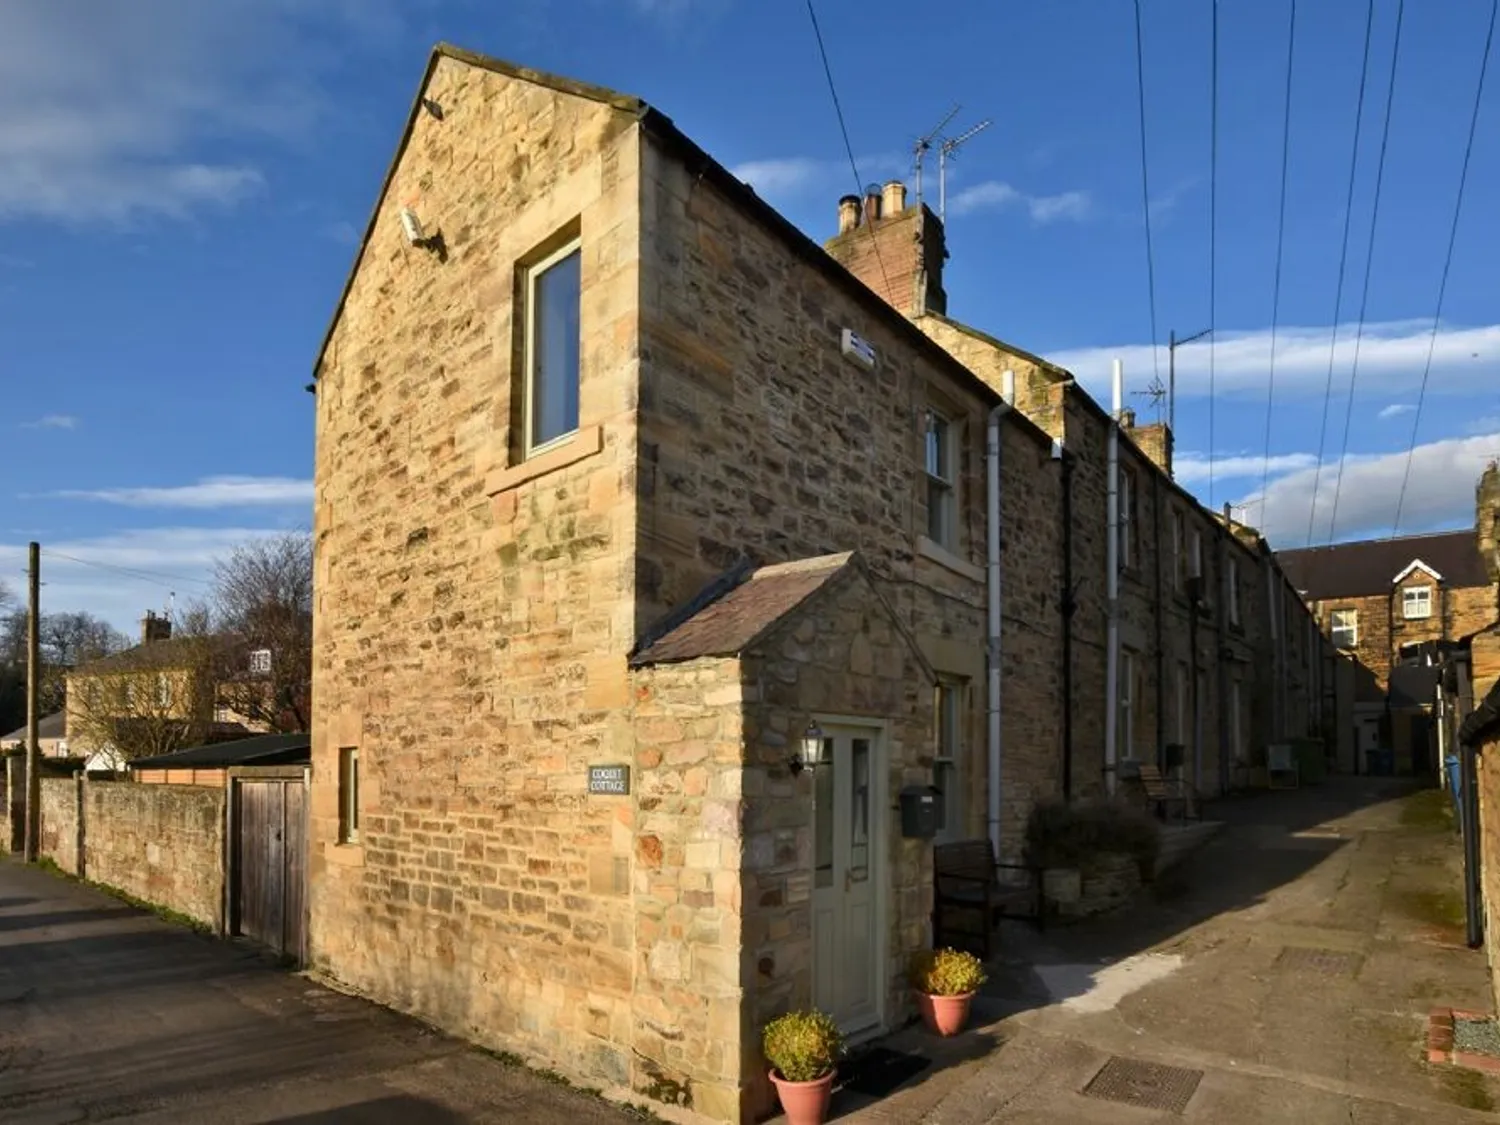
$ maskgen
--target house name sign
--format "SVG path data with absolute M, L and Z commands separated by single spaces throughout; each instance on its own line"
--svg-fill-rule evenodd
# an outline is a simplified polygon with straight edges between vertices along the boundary
M 630 767 L 626 765 L 590 765 L 588 769 L 588 794 L 628 795 L 630 791 Z

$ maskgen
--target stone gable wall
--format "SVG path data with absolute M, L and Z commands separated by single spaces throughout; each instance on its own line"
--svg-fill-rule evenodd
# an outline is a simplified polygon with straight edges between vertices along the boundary
M 313 775 L 310 842 L 311 960 L 315 968 L 449 1030 L 537 1058 L 600 1085 L 630 1084 L 636 955 L 632 893 L 633 803 L 585 793 L 589 765 L 634 760 L 625 657 L 635 637 L 632 555 L 639 233 L 638 128 L 633 114 L 441 57 L 425 94 L 443 115 L 420 109 L 322 363 L 317 393 Z M 580 430 L 574 439 L 523 465 L 519 456 L 521 269 L 575 229 L 582 243 Z M 339 842 L 339 748 L 360 750 L 360 842 Z M 398 218 L 401 204 L 415 208 L 429 233 L 444 236 L 445 256 L 408 244 Z

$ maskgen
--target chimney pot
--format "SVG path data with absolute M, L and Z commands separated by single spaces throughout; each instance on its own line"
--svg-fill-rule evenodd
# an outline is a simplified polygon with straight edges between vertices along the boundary
M 903 182 L 899 180 L 891 180 L 886 183 L 882 190 L 882 213 L 887 217 L 892 217 L 898 215 L 904 211 L 906 206 L 906 188 Z
M 1135 428 L 1136 422 L 1136 413 L 1134 409 L 1130 408 L 1123 408 L 1120 413 L 1119 421 L 1122 428 L 1127 429 L 1131 429 Z
M 860 200 L 858 196 L 852 195 L 846 195 L 840 198 L 838 205 L 838 232 L 842 235 L 858 227 L 860 220 Z
M 873 223 L 881 217 L 881 197 L 878 190 L 872 186 L 866 192 L 864 200 L 864 222 Z

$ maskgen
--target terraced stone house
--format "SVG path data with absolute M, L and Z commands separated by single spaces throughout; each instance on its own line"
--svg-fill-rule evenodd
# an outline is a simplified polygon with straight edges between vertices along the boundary
M 1131 762 L 1161 759 L 1166 742 L 1192 745 L 1182 767 L 1203 790 L 1227 788 L 1246 749 L 1316 722 L 1317 633 L 1257 535 L 1195 504 L 1168 476 L 1170 437 L 1101 410 L 1059 369 L 944 319 L 942 224 L 898 183 L 838 206 L 844 231 L 826 249 L 809 240 L 650 106 L 618 94 L 440 45 L 434 50 L 317 361 L 313 775 L 310 856 L 310 958 L 317 969 L 460 1034 L 723 1121 L 750 1120 L 769 1107 L 758 1030 L 775 1012 L 815 1002 L 861 1039 L 906 1019 L 905 960 L 929 941 L 933 839 L 989 838 L 1001 855 L 1018 857 L 1027 813 L 1039 797 L 1127 792 Z M 889 233 L 888 278 L 876 289 L 847 248 Z M 933 829 L 904 834 L 900 807 L 933 796 Z

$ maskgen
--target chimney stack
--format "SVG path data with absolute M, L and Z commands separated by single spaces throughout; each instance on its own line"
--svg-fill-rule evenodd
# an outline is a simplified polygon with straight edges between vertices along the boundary
M 838 206 L 838 231 L 841 236 L 857 228 L 860 223 L 860 197 L 853 195 L 846 195 L 840 198 Z
M 882 214 L 887 217 L 894 217 L 900 214 L 905 210 L 906 202 L 906 189 L 904 183 L 899 180 L 891 180 L 886 183 L 882 190 Z
M 947 257 L 942 221 L 924 204 L 907 207 L 906 186 L 900 181 L 890 181 L 882 186 L 871 185 L 862 197 L 847 194 L 838 201 L 838 234 L 824 245 L 829 254 L 901 314 L 913 318 L 946 312 L 946 295 L 942 285 L 943 265 Z
M 141 644 L 145 645 L 158 641 L 170 639 L 171 635 L 171 623 L 169 618 L 155 614 L 154 611 L 148 610 L 142 622 Z
M 1500 583 L 1500 461 L 1492 461 L 1478 483 L 1476 490 L 1476 532 L 1478 549 L 1487 569 L 1492 583 Z

